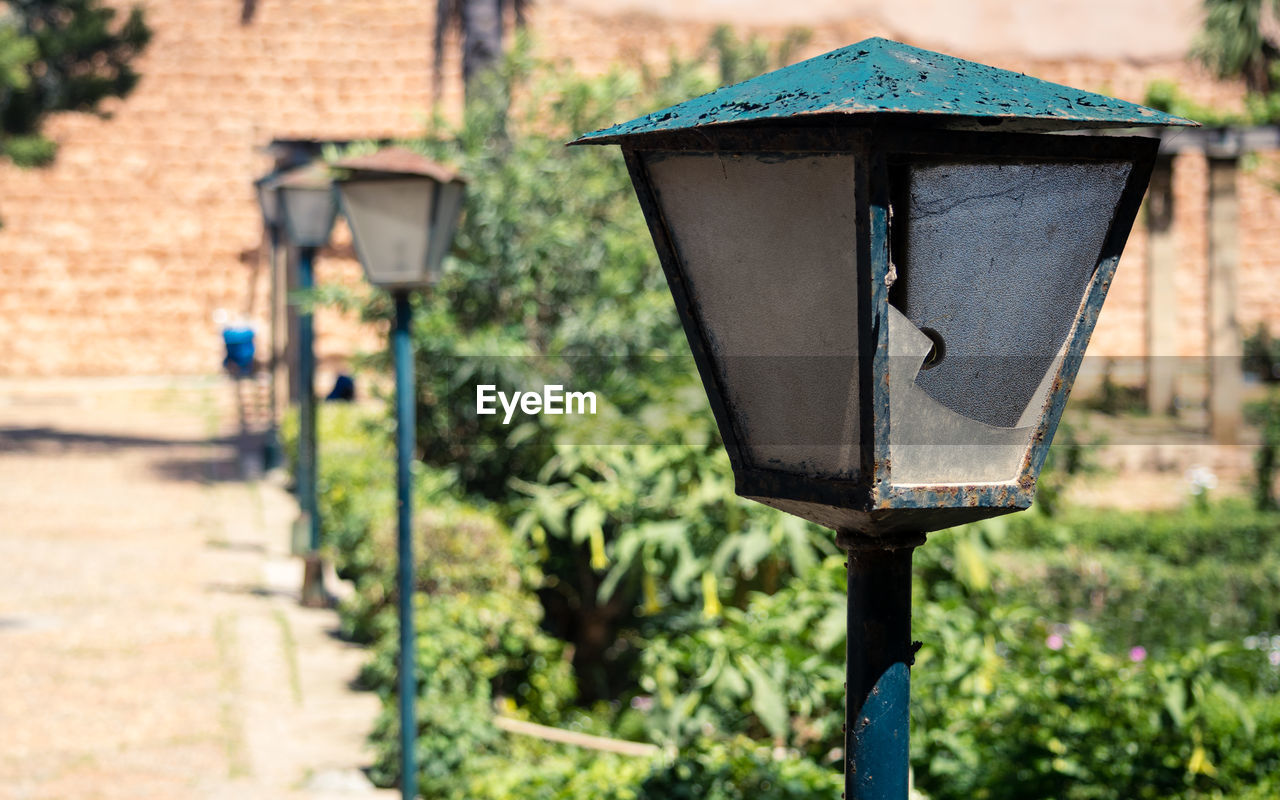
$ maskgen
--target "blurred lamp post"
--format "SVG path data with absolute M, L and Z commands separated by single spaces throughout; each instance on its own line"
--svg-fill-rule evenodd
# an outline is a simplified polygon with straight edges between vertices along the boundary
M 264 229 L 267 233 L 269 248 L 270 357 L 268 362 L 269 380 L 269 419 L 263 455 L 263 469 L 269 471 L 281 465 L 278 430 L 278 377 L 280 348 L 279 313 L 280 283 L 279 257 L 281 226 L 277 188 L 278 173 L 273 172 L 253 182 L 261 213 Z
M 317 461 L 314 376 L 315 365 L 313 317 L 310 307 L 304 307 L 298 315 L 299 403 L 298 492 L 303 519 L 308 532 L 308 547 L 301 597 L 302 605 L 317 607 L 327 604 L 328 600 L 323 584 L 323 573 L 318 552 L 320 544 L 320 522 L 316 499 Z M 314 287 L 314 261 L 317 250 L 327 244 L 337 212 L 331 184 L 326 168 L 316 164 L 297 168 L 282 174 L 276 183 L 279 216 L 287 240 L 298 249 L 298 289 L 306 292 Z
M 412 484 L 411 465 L 416 447 L 415 390 L 411 336 L 410 292 L 431 287 L 439 277 L 444 256 L 449 250 L 462 207 L 465 184 L 456 173 L 412 152 L 398 148 L 388 148 L 366 156 L 348 158 L 333 165 L 343 175 L 335 182 L 343 212 L 351 229 L 356 252 L 370 283 L 392 293 L 395 311 L 392 338 L 396 382 L 398 547 L 397 573 L 400 645 L 399 684 L 401 739 L 401 793 L 408 800 L 417 795 L 415 688 L 415 630 L 413 616 Z
M 1134 136 L 1060 135 L 1064 131 L 1194 123 L 1133 104 L 881 39 L 871 39 L 588 135 L 574 144 L 620 144 L 735 473 L 738 494 L 837 530 L 837 542 L 849 552 L 845 781 L 848 800 L 907 797 L 909 670 L 916 649 L 910 637 L 911 551 L 933 530 L 1026 508 L 1151 172 L 1158 140 Z

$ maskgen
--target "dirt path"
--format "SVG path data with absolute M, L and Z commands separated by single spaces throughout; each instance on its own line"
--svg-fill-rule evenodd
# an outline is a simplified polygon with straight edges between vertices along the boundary
M 289 526 L 297 510 L 291 498 L 272 482 L 241 480 L 232 389 L 224 381 L 84 381 L 0 382 L 0 798 L 67 800 L 82 798 L 345 798 L 399 796 L 370 789 L 357 767 L 369 762 L 364 740 L 377 709 L 376 698 L 348 689 L 363 655 L 333 637 L 334 613 L 302 609 L 295 602 L 302 566 L 287 555 Z

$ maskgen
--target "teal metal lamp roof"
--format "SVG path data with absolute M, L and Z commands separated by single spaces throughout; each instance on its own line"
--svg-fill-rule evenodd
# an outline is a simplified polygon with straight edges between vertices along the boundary
M 1139 105 L 880 38 L 871 38 L 602 130 L 581 136 L 574 144 L 613 144 L 637 135 L 739 123 L 875 115 L 910 115 L 919 121 L 944 126 L 993 126 L 1005 130 L 1044 131 L 1117 127 L 1166 126 L 1197 126 L 1195 122 Z

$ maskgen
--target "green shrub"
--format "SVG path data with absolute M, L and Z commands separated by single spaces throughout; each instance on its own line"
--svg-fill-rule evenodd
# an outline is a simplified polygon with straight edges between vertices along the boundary
M 465 787 L 454 796 L 477 800 L 683 800 L 795 800 L 835 796 L 843 782 L 839 772 L 741 737 L 722 742 L 700 741 L 674 756 L 637 757 L 608 754 L 551 744 L 521 736 L 512 736 L 500 744 L 500 753 L 480 757 L 465 777 Z
M 1027 514 L 992 520 L 967 530 L 981 532 L 982 561 L 1001 565 L 995 588 L 1005 603 L 1032 607 L 1053 621 L 1083 620 L 1090 623 L 1108 648 L 1115 650 L 1141 645 L 1154 655 L 1220 640 L 1240 641 L 1247 635 L 1280 629 L 1280 514 L 1258 510 L 1242 500 L 1227 501 L 1175 511 L 1123 512 L 1072 509 L 1050 519 Z M 927 547 L 920 551 L 929 564 L 936 552 Z
M 842 785 L 842 773 L 832 769 L 821 767 L 808 760 L 785 755 L 778 757 L 770 748 L 739 738 L 727 742 L 701 743 L 683 752 L 669 764 L 654 770 L 639 785 L 635 800 L 809 800 L 820 797 L 833 797 Z
M 465 795 L 470 800 L 638 800 L 637 787 L 654 766 L 652 759 L 608 754 L 540 742 L 523 737 L 511 736 L 501 754 L 485 758 L 468 776 Z
M 1254 494 L 1255 506 L 1262 511 L 1277 511 L 1277 501 L 1275 493 L 1276 474 L 1280 467 L 1280 389 L 1271 389 L 1264 400 L 1252 404 L 1245 409 L 1251 421 L 1258 426 L 1261 434 L 1261 441 L 1254 458 Z
M 913 670 L 913 762 L 918 785 L 932 798 L 1107 798 L 1248 796 L 1280 767 L 1280 716 L 1267 699 L 1280 685 L 1280 675 L 1265 651 L 1244 649 L 1247 629 L 1194 628 L 1197 612 L 1209 616 L 1222 597 L 1199 598 L 1194 592 L 1214 590 L 1213 571 L 1224 564 L 1205 555 L 1203 562 L 1184 566 L 1149 555 L 1149 551 L 1183 557 L 1187 543 L 1178 524 L 1200 519 L 1197 511 L 1164 514 L 1160 528 L 1171 535 L 1146 540 L 1147 549 L 1125 554 L 1080 548 L 1078 572 L 1054 574 L 1053 551 L 1007 551 L 1020 521 L 1008 518 L 937 534 L 919 551 L 915 633 L 924 643 Z M 1081 590 L 1093 603 L 1098 586 L 1113 592 L 1100 561 L 1122 578 L 1127 597 L 1102 594 L 1100 611 L 1073 599 L 1074 581 L 1088 579 L 1095 583 Z M 1151 619 L 1118 635 L 1108 613 L 1120 613 L 1119 602 L 1149 611 Z M 1143 587 L 1143 558 L 1160 566 L 1156 586 Z M 1229 643 L 1208 643 L 1214 631 L 1229 636 Z M 1274 596 L 1256 601 L 1274 615 Z M 1080 620 L 1094 615 L 1099 630 Z M 992 547 L 1006 548 L 993 560 Z
M 1004 523 L 1005 536 L 1000 543 L 1004 549 L 1075 548 L 1130 554 L 1148 554 L 1174 565 L 1187 566 L 1211 560 L 1233 563 L 1249 563 L 1269 554 L 1280 555 L 1280 514 L 1257 510 L 1241 500 L 1228 500 L 1212 505 L 1205 513 L 1194 509 L 1171 511 L 1100 511 L 1084 508 L 1065 509 L 1057 518 L 1048 521 L 1029 514 L 1011 515 Z
M 1120 554 L 1099 550 L 1073 548 L 999 553 L 996 560 L 1004 567 L 997 588 L 1004 603 L 1035 608 L 1044 616 L 1061 621 L 1079 619 L 1092 625 L 1105 645 L 1114 650 L 1141 645 L 1153 655 L 1225 639 L 1240 641 L 1248 634 L 1280 629 L 1280 556 L 1266 555 L 1253 562 L 1236 564 L 1209 558 L 1187 566 L 1173 565 L 1159 558 L 1143 554 Z
M 500 752 L 504 736 L 493 724 L 496 703 L 538 721 L 556 721 L 575 692 L 561 644 L 537 629 L 542 610 L 533 595 L 496 591 L 479 594 L 418 595 L 416 610 L 417 629 L 418 732 L 417 753 L 422 791 L 428 796 L 458 797 L 472 774 L 482 767 L 484 757 Z M 394 637 L 384 637 L 364 678 L 378 687 L 384 699 L 384 713 L 374 735 L 377 757 L 372 774 L 376 782 L 387 786 L 399 779 L 398 704 L 393 690 L 396 652 Z
M 1001 611 L 985 618 L 966 608 L 929 605 L 921 613 L 925 642 L 913 671 L 913 762 L 918 786 L 935 800 L 954 798 L 1063 798 L 1067 800 L 1230 796 L 1248 791 L 1280 791 L 1280 716 L 1264 694 L 1274 690 L 1275 672 L 1262 654 L 1220 644 L 1155 661 L 1138 652 L 1111 655 L 1084 624 L 1049 625 L 1026 612 Z
M 775 592 L 834 548 L 828 531 L 736 496 L 729 462 L 712 437 L 712 443 L 621 447 L 559 446 L 537 482 L 519 484 L 530 497 L 517 527 L 540 554 L 548 579 L 542 598 L 553 615 L 552 630 L 574 641 L 577 672 L 589 699 L 625 698 L 637 679 L 635 655 L 651 631 L 661 634 L 665 626 L 688 620 L 713 620 L 744 605 L 753 591 Z
M 721 618 L 709 619 L 689 614 L 642 644 L 642 686 L 654 708 L 646 719 L 649 737 L 655 741 L 686 745 L 711 730 L 725 736 L 738 732 L 798 749 L 818 763 L 826 763 L 834 749 L 842 746 L 844 659 L 846 609 L 843 560 L 837 555 L 804 572 L 775 594 L 751 592 L 743 609 L 728 607 Z
M 493 724 L 495 705 L 535 721 L 551 724 L 560 720 L 577 693 L 562 643 L 541 631 L 542 608 L 534 594 L 525 588 L 509 534 L 493 522 L 473 513 L 457 515 L 453 524 L 427 526 L 424 542 L 440 543 L 437 549 L 426 549 L 416 576 L 422 589 L 415 596 L 418 736 L 417 749 L 421 785 L 427 796 L 456 797 L 483 758 L 500 751 L 504 736 Z M 390 627 L 375 644 L 374 656 L 361 673 L 361 684 L 378 690 L 384 701 L 383 717 L 373 734 L 377 756 L 372 776 L 384 786 L 398 781 L 399 749 L 396 685 L 398 642 Z

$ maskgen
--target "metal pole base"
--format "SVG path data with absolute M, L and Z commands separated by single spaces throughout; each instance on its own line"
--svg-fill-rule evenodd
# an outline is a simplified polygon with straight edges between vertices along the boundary
M 328 608 L 331 604 L 331 597 L 324 587 L 324 573 L 323 562 L 319 555 L 313 553 L 305 556 L 303 581 L 300 596 L 300 603 L 303 607 L 314 608 Z
M 909 667 L 913 663 L 916 646 L 910 637 L 911 588 L 911 553 L 925 539 L 922 534 L 885 541 L 842 535 L 837 540 L 848 553 L 848 603 L 845 750 L 845 800 L 906 800 L 909 790 Z

